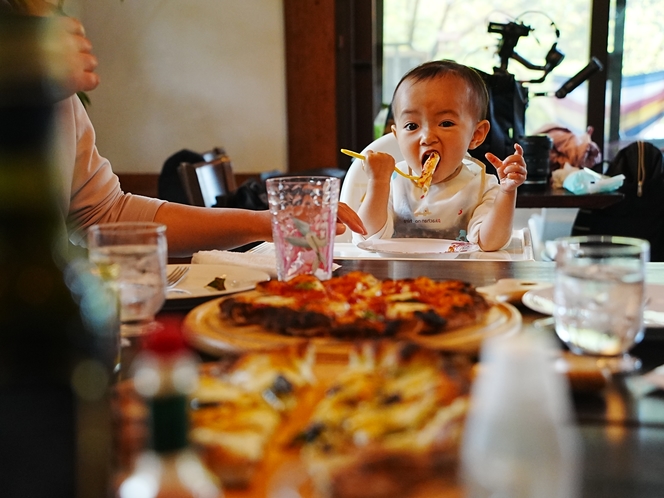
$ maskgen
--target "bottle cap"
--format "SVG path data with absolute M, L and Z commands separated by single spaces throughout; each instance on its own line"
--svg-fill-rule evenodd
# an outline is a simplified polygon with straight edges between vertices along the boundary
M 143 348 L 160 356 L 170 356 L 181 352 L 184 350 L 188 350 L 182 334 L 176 327 L 171 325 L 147 335 L 143 344 Z

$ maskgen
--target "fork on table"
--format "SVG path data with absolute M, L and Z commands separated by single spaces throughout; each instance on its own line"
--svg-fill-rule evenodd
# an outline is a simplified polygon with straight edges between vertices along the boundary
M 177 266 L 171 270 L 167 275 L 167 289 L 170 289 L 174 287 L 185 277 L 189 270 L 189 266 Z

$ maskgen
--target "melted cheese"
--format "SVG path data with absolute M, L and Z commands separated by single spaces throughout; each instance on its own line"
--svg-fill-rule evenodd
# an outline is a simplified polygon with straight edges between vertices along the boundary
M 193 395 L 200 408 L 191 412 L 192 429 L 189 436 L 195 443 L 210 449 L 210 458 L 245 459 L 256 463 L 263 459 L 266 446 L 273 438 L 283 420 L 283 413 L 295 407 L 297 391 L 315 381 L 312 371 L 315 354 L 314 347 L 296 347 L 289 350 L 265 354 L 251 354 L 241 357 L 230 372 L 215 375 L 213 370 L 201 375 L 198 389 Z
M 288 307 L 293 306 L 297 304 L 297 300 L 295 297 L 291 297 L 278 295 L 263 295 L 256 298 L 253 302 L 258 305 L 272 306 L 277 307 Z
M 393 351 L 375 353 L 375 348 L 366 345 L 362 351 L 355 351 L 350 356 L 349 368 L 339 377 L 336 384 L 317 406 L 311 422 L 324 428 L 319 442 L 312 442 L 313 448 L 317 444 L 326 458 L 342 452 L 352 452 L 353 448 L 375 442 L 386 448 L 413 450 L 417 447 L 426 448 L 447 437 L 458 437 L 460 433 L 453 433 L 448 430 L 460 431 L 460 420 L 467 410 L 467 402 L 459 397 L 449 405 L 451 384 L 434 359 L 414 361 L 404 364 Z
M 191 438 L 194 443 L 213 446 L 219 446 L 240 457 L 245 458 L 251 461 L 258 461 L 262 460 L 268 439 L 265 434 L 253 431 L 231 432 L 226 432 L 216 431 L 203 427 L 196 428 L 191 431 Z

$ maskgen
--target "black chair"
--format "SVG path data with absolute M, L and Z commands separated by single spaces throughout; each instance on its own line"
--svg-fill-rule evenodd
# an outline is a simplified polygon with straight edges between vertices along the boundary
M 237 187 L 230 160 L 223 148 L 216 148 L 211 151 L 203 154 L 203 161 L 194 163 L 182 162 L 177 169 L 189 204 L 196 206 L 211 207 L 217 205 L 217 197 L 226 195 L 235 191 Z
M 197 163 L 205 160 L 202 154 L 187 149 L 183 149 L 170 156 L 164 163 L 158 179 L 158 198 L 172 202 L 184 204 L 190 204 L 187 194 L 183 186 L 178 170 L 179 167 L 182 162 Z

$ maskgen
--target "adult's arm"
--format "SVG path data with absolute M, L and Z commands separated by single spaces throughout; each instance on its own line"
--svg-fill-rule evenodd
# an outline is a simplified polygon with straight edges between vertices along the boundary
M 189 255 L 198 250 L 232 248 L 255 240 L 268 240 L 271 236 L 269 213 L 236 209 L 218 209 L 194 207 L 122 192 L 117 176 L 113 172 L 109 161 L 100 155 L 95 144 L 95 132 L 84 108 L 75 96 L 63 103 L 63 121 L 64 141 L 68 146 L 63 155 L 67 157 L 61 159 L 61 164 L 65 171 L 69 171 L 69 191 L 68 224 L 71 242 L 81 245 L 85 243 L 85 233 L 88 227 L 100 223 L 127 221 L 155 221 L 166 225 L 169 251 L 172 256 Z
M 70 242 L 79 245 L 84 245 L 87 227 L 99 223 L 125 221 L 153 221 L 158 209 L 165 201 L 124 193 L 121 189 L 118 177 L 114 173 L 108 160 L 100 155 L 95 144 L 95 132 L 84 107 L 75 95 L 59 103 L 58 130 L 58 153 L 57 157 L 59 178 L 61 185 L 63 210 L 66 216 Z
M 157 211 L 153 221 L 167 225 L 167 237 L 170 256 L 189 256 L 199 250 L 228 249 L 256 241 L 271 240 L 271 224 L 269 211 L 254 211 L 242 209 L 196 207 L 176 203 L 169 202 L 162 204 Z
M 63 179 L 64 204 L 71 241 L 76 244 L 84 244 L 86 228 L 97 223 L 124 221 L 155 221 L 166 225 L 169 250 L 172 256 L 190 255 L 198 250 L 232 248 L 251 242 L 271 239 L 271 225 L 268 211 L 194 207 L 126 193 L 121 190 L 118 178 L 113 172 L 109 161 L 100 155 L 95 145 L 95 132 L 83 106 L 75 96 L 61 103 L 61 124 L 62 142 L 65 146 L 60 156 L 60 162 Z M 362 223 L 356 213 L 343 203 L 339 205 L 339 220 L 356 232 L 365 233 Z M 343 232 L 345 228 L 338 224 L 337 233 Z

